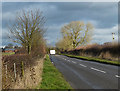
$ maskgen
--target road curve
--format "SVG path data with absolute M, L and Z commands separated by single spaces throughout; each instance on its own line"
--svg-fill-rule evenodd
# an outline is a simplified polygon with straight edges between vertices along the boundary
M 60 55 L 50 55 L 50 58 L 53 63 L 56 67 L 63 75 L 65 78 L 70 84 L 74 89 L 118 89 L 118 79 L 120 79 L 120 76 L 118 74 L 118 68 L 119 70 L 118 66 L 116 66 L 105 64 L 95 62 L 80 60 L 82 59 L 71 58 L 66 56 Z

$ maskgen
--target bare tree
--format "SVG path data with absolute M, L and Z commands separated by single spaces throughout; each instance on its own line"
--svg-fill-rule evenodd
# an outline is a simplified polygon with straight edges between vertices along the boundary
M 63 46 L 67 46 L 65 45 L 68 44 L 67 45 L 69 48 L 72 44 L 72 48 L 76 48 L 77 46 L 86 44 L 86 43 L 90 42 L 92 33 L 93 27 L 91 23 L 84 24 L 84 22 L 76 21 L 72 21 L 74 22 L 71 22 L 68 24 L 62 27 L 61 31 L 63 38 L 62 40 L 66 40 L 67 37 L 67 43 L 66 43 L 62 44 Z M 59 44 L 61 43 L 56 43 Z
M 14 42 L 19 43 L 24 47 L 25 47 L 29 55 L 31 53 L 31 49 L 33 45 L 37 45 L 37 42 L 35 41 L 41 41 L 39 40 L 43 39 L 43 34 L 44 36 L 45 30 L 46 30 L 44 26 L 45 22 L 45 17 L 44 17 L 42 12 L 39 10 L 29 11 L 25 11 L 23 10 L 21 14 L 21 15 L 16 16 L 16 18 L 14 24 L 13 24 L 11 28 L 10 26 L 10 31 L 12 35 L 12 38 Z M 20 12 L 19 13 L 20 15 Z

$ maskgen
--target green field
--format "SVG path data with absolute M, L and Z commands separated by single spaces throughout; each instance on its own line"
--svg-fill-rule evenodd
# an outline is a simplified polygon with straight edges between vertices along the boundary
M 49 58 L 49 55 L 46 55 L 46 59 L 44 61 L 43 72 L 42 76 L 42 80 L 41 85 L 36 88 L 39 89 L 71 89 L 73 88 L 69 85 L 68 81 L 67 83 L 63 76 L 54 66 L 51 62 Z
M 79 56 L 66 54 L 61 54 L 69 57 L 77 58 L 89 61 L 92 61 L 104 63 L 114 65 L 120 66 L 120 62 L 118 61 L 114 61 L 103 59 L 96 58 L 90 57 Z
M 16 53 L 14 52 L 10 52 L 6 53 L 2 52 L 2 56 L 8 55 L 12 55 Z

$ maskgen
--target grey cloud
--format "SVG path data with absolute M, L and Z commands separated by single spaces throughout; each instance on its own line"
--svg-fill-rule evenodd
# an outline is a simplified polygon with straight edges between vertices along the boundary
M 58 3 L 54 5 L 55 4 L 51 4 L 55 7 L 56 5 L 56 7 L 55 11 L 50 11 L 46 12 L 50 14 L 47 14 L 47 16 L 49 20 L 48 22 L 50 23 L 51 22 L 56 22 L 60 24 L 64 22 L 67 22 L 75 20 L 89 20 L 87 21 L 92 20 L 96 21 L 100 24 L 99 25 L 95 27 L 101 28 L 105 28 L 112 27 L 117 23 L 117 18 L 118 20 L 117 15 L 118 14 L 117 7 L 117 3 L 100 3 L 96 2 L 98 3 Z
M 22 10 L 24 8 L 40 8 L 44 13 L 48 21 L 47 21 L 48 23 L 46 24 L 55 24 L 53 23 L 61 24 L 65 22 L 68 22 L 78 20 L 89 20 L 87 21 L 92 20 L 97 21 L 99 24 L 99 26 L 95 26 L 101 28 L 105 28 L 114 26 L 114 23 L 117 23 L 117 3 L 108 3 L 110 2 L 104 3 L 106 2 L 102 3 L 95 2 L 93 3 L 88 3 L 80 2 L 74 3 L 68 2 L 70 3 L 61 2 L 63 3 L 32 3 L 34 4 L 30 3 L 22 3 L 18 4 L 20 3 L 13 4 L 12 8 L 15 8 L 13 7 L 17 8 L 16 11 L 17 10 L 21 9 Z M 12 10 L 8 8 L 10 5 L 4 9 L 5 4 L 4 6 L 3 4 L 3 11 L 10 10 Z M 13 9 L 12 13 L 14 10 L 15 12 L 15 9 Z
M 47 38 L 50 42 L 51 43 L 56 44 L 54 43 L 58 40 L 56 39 L 61 37 L 60 32 L 61 27 L 66 23 L 68 23 L 72 21 L 78 21 L 78 20 L 87 22 L 88 21 L 92 22 L 94 25 L 95 29 L 109 29 L 117 25 L 118 21 L 117 23 L 118 17 L 118 13 L 117 9 L 118 9 L 117 3 L 104 3 L 92 2 L 88 3 L 80 2 L 73 3 L 75 2 L 69 3 L 64 2 L 58 3 L 45 3 L 39 2 L 41 3 L 36 2 L 38 3 L 3 3 L 2 9 L 3 7 L 3 15 L 5 14 L 9 14 L 5 16 L 4 16 L 2 21 L 3 25 L 3 26 L 1 27 L 6 28 L 6 23 L 7 23 L 9 18 L 13 20 L 14 20 L 15 12 L 19 11 L 23 9 L 34 9 L 38 8 L 43 11 L 43 13 L 47 19 L 46 26 L 50 26 L 47 31 L 45 35 L 49 37 Z M 107 32 L 101 33 L 97 31 L 99 30 L 96 30 L 95 33 L 95 35 L 102 35 L 102 34 L 106 35 L 111 31 L 105 30 Z M 93 40 L 97 40 L 96 41 L 100 39 L 102 37 L 99 37 Z M 102 42 L 105 40 L 101 40 Z
M 104 29 L 100 28 L 102 29 L 94 29 L 94 34 L 97 35 L 111 35 L 113 31 L 115 34 L 116 35 L 118 35 L 118 25 L 115 26 L 111 28 Z

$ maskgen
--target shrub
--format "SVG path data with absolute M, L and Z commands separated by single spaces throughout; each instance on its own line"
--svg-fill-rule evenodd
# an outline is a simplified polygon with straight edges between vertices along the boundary
M 35 62 L 33 58 L 32 57 L 32 56 L 25 54 L 14 54 L 16 55 L 4 56 L 2 60 L 3 62 L 3 68 L 2 66 L 3 72 L 2 78 L 3 82 L 3 89 L 7 89 L 11 87 L 13 85 L 11 84 L 15 82 L 14 71 L 14 66 L 13 66 L 15 62 L 16 66 L 16 71 L 17 77 L 16 75 L 17 78 L 16 79 L 19 77 L 21 77 L 21 80 L 23 75 L 22 74 L 22 61 L 24 64 L 23 63 L 24 69 L 25 69 L 34 65 Z M 5 75 L 6 73 L 6 68 L 5 67 L 7 64 L 7 74 L 8 72 L 7 79 Z
M 74 50 L 72 50 L 65 52 L 64 53 L 76 55 L 85 56 L 97 57 L 105 59 L 114 60 L 118 60 L 119 55 L 120 45 L 116 44 L 109 43 L 101 45 L 95 44 L 84 46 L 79 47 Z

